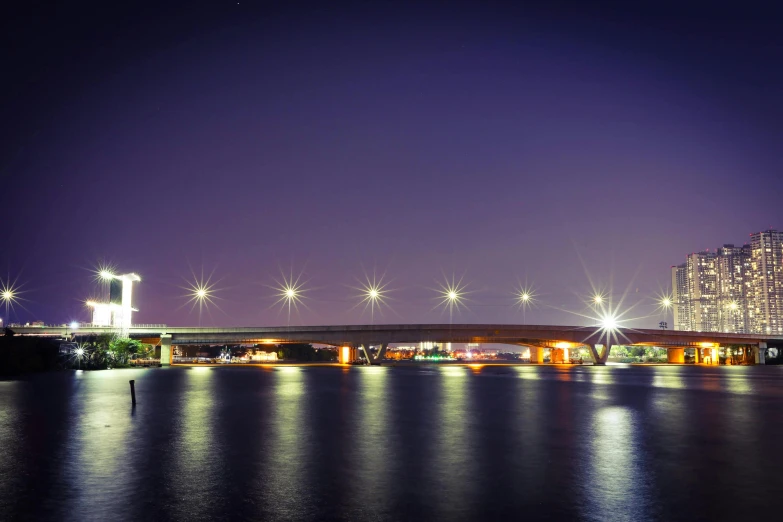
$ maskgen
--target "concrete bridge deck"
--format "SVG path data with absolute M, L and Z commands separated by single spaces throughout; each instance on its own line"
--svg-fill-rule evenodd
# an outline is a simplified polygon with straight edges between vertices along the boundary
M 783 337 L 766 335 L 623 328 L 612 329 L 612 339 L 609 343 L 598 326 L 521 325 L 497 324 L 384 324 L 377 325 L 300 326 L 282 327 L 178 327 L 155 325 L 130 327 L 129 334 L 131 338 L 160 338 L 163 360 L 168 357 L 171 345 L 214 344 L 250 344 L 308 343 L 341 346 L 362 347 L 370 360 L 369 346 L 379 347 L 379 358 L 389 344 L 429 342 L 444 343 L 491 343 L 527 346 L 536 352 L 534 359 L 544 358 L 541 348 L 567 349 L 572 346 L 584 345 L 589 348 L 596 363 L 604 363 L 610 354 L 607 345 L 656 346 L 680 350 L 684 348 L 710 348 L 720 346 L 753 346 L 756 350 L 770 343 L 783 343 Z M 85 336 L 114 332 L 110 327 L 81 327 L 76 329 L 61 327 L 11 327 L 15 334 L 62 337 Z

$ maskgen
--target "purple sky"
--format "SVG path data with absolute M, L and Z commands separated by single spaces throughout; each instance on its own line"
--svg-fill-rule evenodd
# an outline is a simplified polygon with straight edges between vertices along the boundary
M 654 294 L 669 286 L 669 267 L 690 252 L 746 241 L 750 232 L 782 227 L 783 159 L 783 42 L 776 13 L 687 9 L 662 5 L 638 13 L 608 4 L 577 10 L 578 2 L 525 10 L 484 2 L 453 4 L 350 3 L 328 8 L 245 6 L 242 1 L 148 7 L 104 5 L 21 12 L 5 21 L 7 71 L 2 104 L 2 272 L 24 284 L 25 309 L 18 307 L 10 320 L 58 322 L 89 318 L 82 301 L 96 292 L 89 270 L 103 259 L 140 274 L 137 323 L 199 324 L 198 313 L 182 306 L 191 268 L 216 274 L 220 308 L 202 316 L 201 325 L 278 325 L 288 321 L 273 305 L 273 281 L 281 268 L 305 273 L 308 308 L 290 320 L 296 324 L 370 323 L 352 288 L 365 271 L 385 272 L 393 300 L 376 322 L 449 322 L 432 297 L 443 272 L 465 277 L 470 300 L 453 322 L 522 322 L 522 313 L 513 305 L 515 288 L 526 279 L 538 289 L 538 307 L 526 313 L 526 323 L 585 324 L 585 320 L 561 310 L 582 311 L 590 286 L 579 256 L 596 284 L 612 289 L 615 301 L 629 287 L 628 305 L 641 302 L 628 317 L 652 315 Z M 655 328 L 660 314 L 630 323 Z

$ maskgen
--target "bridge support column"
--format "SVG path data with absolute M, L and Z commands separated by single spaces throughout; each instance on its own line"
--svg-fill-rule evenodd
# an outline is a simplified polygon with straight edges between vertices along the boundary
M 537 347 L 533 347 L 529 347 L 530 355 L 530 362 L 533 364 L 543 364 L 544 360 L 544 352 L 543 348 Z
M 361 348 L 364 354 L 366 360 L 366 364 L 371 365 L 373 360 L 370 351 L 371 345 L 367 343 L 362 343 Z
M 592 356 L 594 365 L 605 365 L 608 359 L 610 352 L 610 345 L 608 344 L 603 345 L 603 351 L 599 352 L 597 344 L 587 344 L 588 347 Z
M 376 364 L 380 365 L 385 356 L 385 353 L 388 347 L 388 343 L 381 343 L 380 346 L 377 357 L 376 358 Z
M 698 347 L 695 349 L 694 362 L 696 364 L 700 364 L 702 357 L 701 350 L 702 349 Z
M 172 336 L 163 334 L 160 339 L 161 352 L 160 359 L 162 366 L 169 366 L 172 361 L 172 351 L 171 347 L 172 343 Z
M 684 364 L 684 348 L 667 348 L 667 357 L 668 363 L 677 364 Z
M 765 361 L 767 345 L 764 341 L 757 344 L 759 345 L 754 347 L 755 363 L 761 365 L 765 365 Z
M 367 364 L 372 365 L 380 365 L 388 346 L 388 343 L 362 343 L 362 349 L 364 352 Z M 377 357 L 372 357 L 370 349 L 373 345 L 379 347 Z

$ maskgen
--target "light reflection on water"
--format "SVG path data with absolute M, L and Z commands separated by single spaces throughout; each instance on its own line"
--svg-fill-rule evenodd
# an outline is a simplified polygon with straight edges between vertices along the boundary
M 428 481 L 450 491 L 449 496 L 439 495 L 435 496 L 436 519 L 441 520 L 461 519 L 468 516 L 471 510 L 469 489 L 475 478 L 476 460 L 476 450 L 471 423 L 476 422 L 473 398 L 470 392 L 470 387 L 476 368 L 456 367 L 440 367 L 439 395 L 436 397 L 438 413 L 437 424 L 439 428 L 435 436 L 435 444 L 433 448 L 433 458 L 432 473 Z
M 20 403 L 20 395 L 24 391 L 19 383 L 0 381 L 0 491 L 8 491 L 22 489 L 21 478 L 16 470 L 14 455 L 7 450 L 13 447 L 15 441 L 21 438 L 22 423 L 20 417 L 22 412 L 13 405 Z M 4 512 L 11 512 L 16 500 L 11 495 L 5 494 L 0 494 L 0 519 Z
M 373 499 L 379 513 L 389 513 L 387 493 L 393 486 L 389 478 L 395 462 L 387 462 L 387 455 L 394 450 L 389 428 L 388 395 L 388 373 L 394 370 L 387 367 L 371 366 L 358 368 L 357 376 L 359 380 L 357 401 L 359 401 L 357 424 L 359 428 L 353 440 L 356 450 L 356 465 L 358 469 L 358 482 L 361 486 L 361 494 L 353 496 L 355 513 L 362 513 L 368 498 Z
M 632 410 L 618 406 L 601 407 L 595 414 L 593 421 L 593 434 L 590 440 L 592 470 L 589 476 L 589 496 L 592 502 L 597 503 L 595 511 L 605 520 L 636 520 L 635 514 L 638 510 L 643 513 L 642 506 L 633 506 L 626 502 L 626 492 L 628 487 L 645 488 L 644 478 L 637 468 L 634 458 L 633 444 L 635 429 Z
M 271 409 L 270 424 L 270 432 L 268 438 L 247 440 L 249 444 L 263 444 L 264 483 L 256 485 L 258 493 L 262 495 L 269 514 L 276 520 L 296 520 L 301 518 L 310 507 L 301 502 L 305 496 L 307 484 L 303 475 L 304 464 L 303 453 L 313 434 L 306 432 L 304 425 L 304 414 L 307 397 L 307 383 L 304 369 L 297 367 L 279 367 L 271 374 L 273 378 L 272 387 L 273 392 L 266 406 Z
M 215 438 L 214 425 L 216 418 L 216 404 L 218 400 L 216 386 L 218 369 L 207 367 L 195 367 L 184 371 L 185 377 L 179 403 L 180 416 L 176 425 L 170 448 L 172 459 L 173 472 L 170 477 L 172 493 L 176 501 L 172 507 L 175 517 L 185 519 L 193 519 L 209 513 L 215 489 L 219 486 L 218 455 L 218 445 L 222 443 Z M 177 480 L 176 477 L 186 477 L 190 480 Z
M 458 366 L 343 368 L 212 368 L 66 373 L 39 376 L 25 381 L 0 382 L 0 519 L 111 520 L 434 520 L 524 519 L 641 520 L 733 519 L 774 520 L 779 513 L 765 511 L 783 492 L 779 479 L 783 458 L 774 448 L 783 435 L 783 369 L 743 367 L 485 367 Z M 138 407 L 130 409 L 128 379 L 137 378 Z

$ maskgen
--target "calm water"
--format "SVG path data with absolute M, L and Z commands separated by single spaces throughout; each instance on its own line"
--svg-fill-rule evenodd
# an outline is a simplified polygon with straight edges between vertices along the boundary
M 409 368 L 378 367 L 326 368 L 182 368 L 49 374 L 0 383 L 0 520 L 495 520 L 515 518 L 529 520 L 781 520 L 783 482 L 783 367 L 484 367 L 425 366 Z M 131 409 L 127 380 L 136 379 L 138 406 Z

